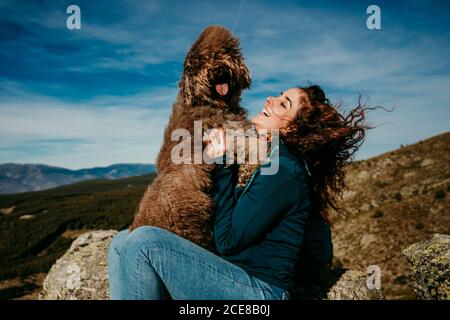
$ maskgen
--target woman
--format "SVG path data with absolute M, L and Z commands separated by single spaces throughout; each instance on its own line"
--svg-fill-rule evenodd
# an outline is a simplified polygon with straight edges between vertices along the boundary
M 289 299 L 296 271 L 300 265 L 308 265 L 310 270 L 318 270 L 318 266 L 327 266 L 321 274 L 310 275 L 317 278 L 327 273 L 331 265 L 332 249 L 329 207 L 338 209 L 335 202 L 345 184 L 343 168 L 363 140 L 366 127 L 364 120 L 364 108 L 359 105 L 344 118 L 329 102 L 319 86 L 312 86 L 304 88 L 291 88 L 277 97 L 268 97 L 262 111 L 251 120 L 257 131 L 262 132 L 266 129 L 278 129 L 280 140 L 277 152 L 272 148 L 270 158 L 276 154 L 279 162 L 278 172 L 273 175 L 263 175 L 257 169 L 245 189 L 235 187 L 237 182 L 238 165 L 216 164 L 212 173 L 214 182 L 214 199 L 216 206 L 216 214 L 214 220 L 214 239 L 219 256 L 212 253 L 187 240 L 165 230 L 154 227 L 141 227 L 130 233 L 125 230 L 115 236 L 109 250 L 109 272 L 111 299 L 253 299 L 264 300 Z M 217 139 L 211 138 L 208 154 L 211 158 L 225 159 L 226 144 L 222 132 Z

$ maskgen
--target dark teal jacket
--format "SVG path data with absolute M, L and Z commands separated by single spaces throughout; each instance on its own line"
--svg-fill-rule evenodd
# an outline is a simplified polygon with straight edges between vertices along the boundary
M 273 175 L 261 175 L 261 168 L 256 169 L 246 188 L 236 188 L 239 165 L 216 164 L 213 171 L 214 191 L 214 199 L 216 207 L 216 212 L 214 222 L 214 239 L 217 251 L 225 259 L 241 267 L 251 275 L 284 289 L 291 290 L 293 283 L 294 273 L 301 251 L 313 251 L 313 255 L 320 259 L 331 260 L 332 255 L 331 232 L 329 226 L 320 219 L 310 219 L 311 206 L 308 173 L 305 163 L 290 153 L 286 146 L 281 141 L 278 148 L 269 158 L 275 162 L 277 155 L 279 160 L 279 168 L 277 173 Z M 315 239 L 311 245 L 306 244 L 306 238 Z M 308 235 L 308 230 L 313 230 L 313 234 Z M 225 161 L 225 156 L 221 159 Z

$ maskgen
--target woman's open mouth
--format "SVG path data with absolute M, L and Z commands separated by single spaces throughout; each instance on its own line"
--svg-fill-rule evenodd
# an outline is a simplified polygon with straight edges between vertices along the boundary
M 261 115 L 266 117 L 270 117 L 270 112 L 265 108 L 264 107 L 263 111 L 260 112 Z

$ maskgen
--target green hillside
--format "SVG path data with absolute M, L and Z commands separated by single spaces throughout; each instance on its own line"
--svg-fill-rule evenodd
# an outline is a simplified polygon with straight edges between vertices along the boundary
M 124 229 L 130 224 L 140 199 L 146 188 L 156 175 L 154 174 L 140 176 L 115 180 L 91 180 L 47 190 L 42 191 L 0 196 L 0 281 L 19 277 L 24 278 L 30 275 L 48 271 L 53 263 L 66 251 L 77 234 L 77 230 L 98 229 Z M 0 285 L 0 298 L 8 298 L 22 294 L 33 287 L 27 286 L 18 286 L 16 290 Z

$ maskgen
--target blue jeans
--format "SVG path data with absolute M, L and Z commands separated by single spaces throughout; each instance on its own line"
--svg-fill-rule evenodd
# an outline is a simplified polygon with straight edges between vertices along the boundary
M 109 282 L 111 299 L 130 299 L 135 300 L 144 299 L 205 300 L 285 300 L 289 299 L 288 291 L 251 276 L 242 268 L 175 234 L 160 228 L 148 226 L 143 226 L 132 231 L 124 230 L 118 233 L 111 242 L 108 255 L 109 273 Z

